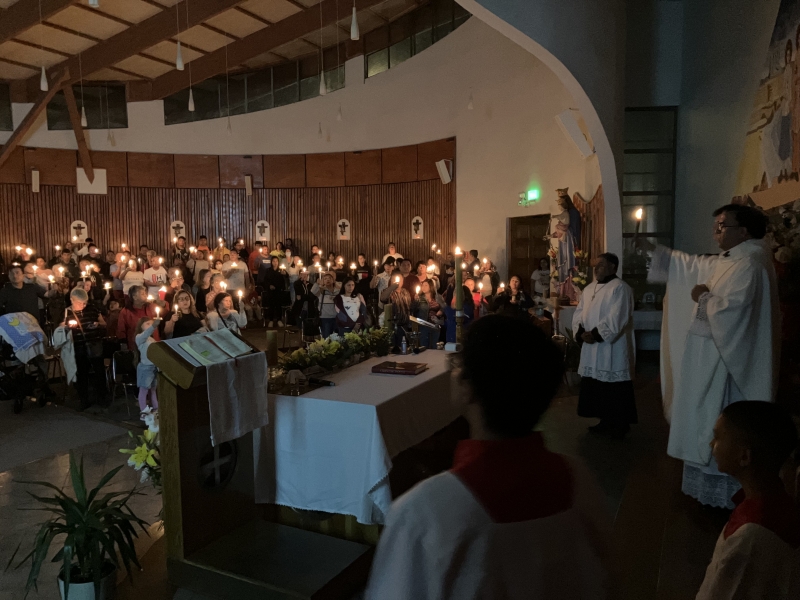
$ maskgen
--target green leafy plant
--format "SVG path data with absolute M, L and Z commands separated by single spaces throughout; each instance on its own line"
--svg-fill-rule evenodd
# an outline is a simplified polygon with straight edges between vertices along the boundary
M 134 541 L 138 536 L 135 526 L 139 526 L 146 534 L 147 523 L 135 515 L 128 506 L 129 500 L 135 495 L 139 495 L 135 488 L 129 491 L 100 494 L 102 490 L 125 465 L 121 465 L 107 473 L 92 490 L 87 491 L 82 458 L 79 466 L 70 452 L 70 477 L 74 499 L 51 483 L 25 480 L 18 483 L 47 487 L 56 492 L 49 496 L 39 496 L 27 492 L 44 507 L 26 510 L 38 510 L 52 513 L 52 518 L 42 523 L 35 538 L 33 548 L 15 567 L 19 568 L 30 560 L 30 570 L 25 589 L 26 594 L 36 586 L 41 567 L 56 536 L 65 535 L 64 543 L 50 561 L 62 563 L 61 576 L 64 582 L 64 598 L 68 598 L 70 583 L 94 583 L 96 589 L 101 580 L 112 571 L 112 567 L 119 568 L 118 553 L 129 576 L 131 575 L 131 564 L 141 568 L 136 555 Z M 11 567 L 20 549 L 20 543 L 9 561 L 6 570 Z

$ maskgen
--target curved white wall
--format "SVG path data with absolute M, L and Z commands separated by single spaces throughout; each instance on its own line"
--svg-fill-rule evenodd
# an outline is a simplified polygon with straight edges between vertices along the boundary
M 623 143 L 625 63 L 625 33 L 626 17 L 624 0 L 456 0 L 460 5 L 541 60 L 557 75 L 571 95 L 584 120 L 597 154 L 588 161 L 587 186 L 602 179 L 605 201 L 606 225 L 606 249 L 622 257 L 622 235 L 620 185 Z
M 553 72 L 531 54 L 474 17 L 442 41 L 395 68 L 354 86 L 349 75 L 359 64 L 348 63 L 348 86 L 337 93 L 287 106 L 232 118 L 233 135 L 226 135 L 225 119 L 164 127 L 162 102 L 129 103 L 129 129 L 115 131 L 116 148 L 108 146 L 105 131 L 90 131 L 90 146 L 98 150 L 209 154 L 269 154 L 335 152 L 406 145 L 455 136 L 457 140 L 456 180 L 457 188 L 457 227 L 459 244 L 495 258 L 501 269 L 505 270 L 506 222 L 508 217 L 551 212 L 556 188 L 566 187 L 590 197 L 595 191 L 585 189 L 586 163 L 560 130 L 554 116 L 575 104 L 573 98 Z M 43 120 L 25 142 L 26 146 L 76 148 L 72 131 L 48 132 Z M 518 207 L 518 194 L 533 184 L 540 188 L 545 200 L 531 208 Z M 15 104 L 15 124 L 20 121 L 29 107 Z M 474 111 L 467 110 L 470 91 L 474 98 Z M 344 119 L 337 123 L 336 114 L 341 104 Z M 324 131 L 323 140 L 317 136 L 320 121 Z

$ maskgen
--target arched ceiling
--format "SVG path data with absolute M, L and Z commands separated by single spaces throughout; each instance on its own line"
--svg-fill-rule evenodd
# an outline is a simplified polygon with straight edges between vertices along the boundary
M 295 0 L 99 0 L 99 6 L 92 8 L 87 0 L 0 0 L 0 80 L 10 82 L 14 102 L 33 102 L 39 94 L 40 69 L 44 65 L 51 81 L 56 81 L 69 68 L 68 82 L 100 80 L 127 82 L 131 99 L 142 100 L 162 98 L 188 86 L 191 62 L 192 81 L 196 82 L 226 72 L 259 68 L 313 54 L 349 40 L 352 9 L 356 5 L 361 36 L 391 22 L 429 0 Z M 177 42 L 181 43 L 186 68 L 182 72 L 175 69 Z

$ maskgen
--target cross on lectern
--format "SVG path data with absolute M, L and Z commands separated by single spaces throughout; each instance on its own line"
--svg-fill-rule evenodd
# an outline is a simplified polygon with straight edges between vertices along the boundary
M 76 236 L 77 235 L 80 239 L 81 235 L 81 231 L 82 232 L 84 228 L 82 224 L 78 223 L 79 224 L 72 226 Z
M 420 219 L 416 219 L 412 224 L 414 228 L 414 232 L 415 234 L 419 233 L 419 229 L 421 224 L 422 226 L 422 222 Z
M 175 237 L 180 237 L 182 234 L 183 227 L 181 224 L 177 223 L 176 224 L 172 226 L 173 232 L 174 230 Z
M 340 228 L 340 233 L 342 236 L 346 235 L 346 231 L 348 226 L 347 221 L 343 220 L 338 223 L 339 230 Z
M 208 452 L 201 457 L 200 466 L 201 483 L 205 487 L 215 487 L 226 484 L 232 477 L 236 466 L 237 459 L 235 446 L 230 442 L 225 442 L 213 447 L 213 452 Z
M 257 225 L 258 232 L 261 237 L 264 237 L 266 232 L 268 228 L 267 224 L 262 222 Z

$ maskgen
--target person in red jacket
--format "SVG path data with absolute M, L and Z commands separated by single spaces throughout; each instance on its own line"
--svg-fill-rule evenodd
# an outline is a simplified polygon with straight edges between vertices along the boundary
M 128 350 L 133 350 L 136 348 L 135 339 L 135 334 L 136 326 L 140 318 L 145 317 L 152 318 L 156 317 L 155 304 L 147 301 L 147 292 L 143 286 L 132 286 L 129 291 L 129 297 L 125 307 L 120 312 L 117 327 L 117 338 L 127 343 Z M 153 336 L 156 341 L 160 341 L 159 331 L 155 329 Z

